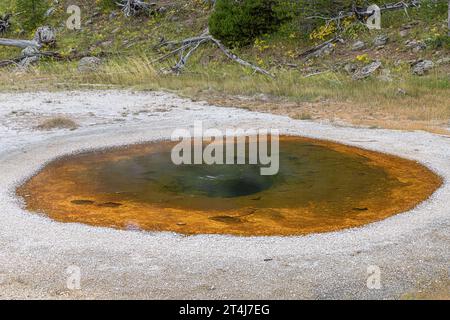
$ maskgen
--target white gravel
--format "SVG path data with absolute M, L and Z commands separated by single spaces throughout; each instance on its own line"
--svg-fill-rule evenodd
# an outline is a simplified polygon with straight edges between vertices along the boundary
M 437 279 L 448 276 L 450 256 L 450 138 L 423 132 L 407 132 L 341 127 L 230 108 L 220 108 L 179 98 L 171 94 L 153 92 L 87 91 L 52 93 L 0 93 L 0 298 L 248 298 L 252 299 L 305 298 L 319 299 L 338 298 L 399 298 L 405 293 L 425 288 Z M 169 137 L 173 129 L 191 127 L 195 120 L 203 120 L 207 125 L 222 128 L 240 127 L 249 128 L 277 128 L 286 133 L 333 140 L 418 160 L 441 175 L 447 182 L 430 199 L 413 210 L 364 227 L 340 232 L 297 237 L 244 237 L 205 235 L 188 237 L 176 234 L 122 231 L 76 224 L 64 224 L 24 211 L 14 191 L 21 182 L 55 157 L 82 150 Z M 76 130 L 37 131 L 33 129 L 41 120 L 56 115 L 70 116 L 82 126 Z M 381 289 L 367 289 L 367 268 L 372 265 L 379 266 L 381 273 Z M 68 269 L 71 265 L 81 269 L 81 290 L 67 289 Z

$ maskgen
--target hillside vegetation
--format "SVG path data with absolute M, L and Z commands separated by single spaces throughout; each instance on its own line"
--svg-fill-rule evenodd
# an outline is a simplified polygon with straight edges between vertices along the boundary
M 317 10 L 319 17 L 333 17 L 340 9 L 349 7 L 349 1 L 254 1 L 251 6 L 240 11 L 230 6 L 229 1 L 218 1 L 216 12 L 210 1 L 196 0 L 189 1 L 165 0 L 156 1 L 156 9 L 152 13 L 126 17 L 113 0 L 40 2 L 46 13 L 35 22 L 18 9 L 17 1 L 3 0 L 0 5 L 0 17 L 6 12 L 19 13 L 11 19 L 9 31 L 0 37 L 31 39 L 37 25 L 49 25 L 57 30 L 57 44 L 53 47 L 44 49 L 59 53 L 59 58 L 42 57 L 39 62 L 24 70 L 11 65 L 3 69 L 0 78 L 0 89 L 5 90 L 100 88 L 130 88 L 136 90 L 172 90 L 195 99 L 206 99 L 219 105 L 244 107 L 249 109 L 289 115 L 294 118 L 331 121 L 336 123 L 405 129 L 423 129 L 445 133 L 449 126 L 450 112 L 450 42 L 447 32 L 447 1 L 422 1 L 422 7 L 382 13 L 382 30 L 370 30 L 361 23 L 356 23 L 342 34 L 342 41 L 336 41 L 316 55 L 305 57 L 301 54 L 312 47 L 334 37 L 337 26 L 320 18 L 310 19 Z M 179 56 L 159 61 L 171 48 L 159 46 L 166 41 L 180 40 L 202 34 L 209 25 L 212 35 L 220 38 L 236 55 L 274 74 L 274 78 L 264 76 L 233 62 L 212 44 L 206 43 L 193 53 L 180 75 L 170 72 Z M 66 27 L 67 7 L 74 4 L 81 8 L 81 30 L 70 30 Z M 79 72 L 78 63 L 84 57 L 98 57 L 102 62 L 91 72 Z M 0 46 L 0 61 L 20 56 L 21 49 Z M 374 63 L 381 63 L 372 75 L 359 79 L 355 79 L 355 72 Z M 414 65 L 423 60 L 431 61 L 434 65 L 420 74 L 413 74 Z M 271 3 L 270 12 L 257 11 L 252 7 L 258 2 Z M 380 45 L 375 42 L 388 38 Z M 352 21 L 341 21 L 349 26 Z M 387 1 L 373 1 L 380 4 Z

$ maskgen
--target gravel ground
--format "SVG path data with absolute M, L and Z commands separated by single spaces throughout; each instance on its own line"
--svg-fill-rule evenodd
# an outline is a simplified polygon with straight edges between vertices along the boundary
M 137 93 L 121 91 L 97 92 L 0 93 L 0 298 L 148 298 L 153 299 L 184 298 L 315 299 L 392 299 L 404 297 L 405 293 L 425 290 L 438 279 L 448 281 L 450 254 L 450 160 L 450 138 L 423 132 L 409 132 L 341 127 L 230 108 L 220 108 L 179 98 L 171 94 L 152 92 Z M 153 233 L 134 231 L 122 231 L 76 224 L 63 224 L 23 210 L 21 201 L 14 194 L 15 187 L 55 157 L 83 150 L 167 138 L 173 129 L 193 126 L 194 120 L 203 120 L 205 125 L 223 128 L 278 128 L 287 133 L 332 140 L 394 154 L 419 161 L 445 178 L 445 183 L 430 199 L 413 210 L 364 227 L 339 232 L 298 237 L 239 237 L 214 235 L 186 236 L 169 233 Z M 68 116 L 81 125 L 77 130 L 38 131 L 34 129 L 41 121 L 56 116 Z M 381 289 L 368 289 L 368 266 L 380 267 Z M 67 281 L 78 267 L 81 273 L 81 289 L 68 290 Z

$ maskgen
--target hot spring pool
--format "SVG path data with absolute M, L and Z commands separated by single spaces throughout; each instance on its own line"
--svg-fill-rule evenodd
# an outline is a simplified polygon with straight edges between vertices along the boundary
M 276 235 L 301 235 L 311 233 L 332 231 L 364 225 L 408 210 L 429 197 L 441 184 L 440 178 L 418 163 L 388 155 L 330 142 L 297 137 L 283 136 L 280 140 L 280 169 L 278 174 L 273 176 L 261 176 L 259 165 L 175 165 L 171 162 L 170 151 L 174 142 L 155 142 L 93 152 L 88 152 L 62 158 L 50 163 L 17 190 L 18 194 L 24 199 L 27 209 L 42 214 L 61 222 L 76 222 L 90 225 L 134 230 L 157 231 L 170 231 L 185 234 L 227 234 L 247 236 Z

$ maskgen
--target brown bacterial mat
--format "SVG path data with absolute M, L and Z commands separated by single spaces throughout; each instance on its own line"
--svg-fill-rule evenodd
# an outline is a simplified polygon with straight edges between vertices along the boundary
M 16 191 L 24 198 L 28 210 L 44 214 L 57 221 L 82 223 L 90 225 L 130 230 L 171 231 L 189 235 L 196 234 L 228 234 L 245 236 L 296 235 L 333 231 L 360 226 L 409 210 L 428 198 L 442 183 L 441 178 L 418 163 L 393 156 L 330 142 L 297 137 L 283 136 L 280 140 L 280 170 L 276 176 L 260 176 L 260 165 L 173 165 L 170 152 L 174 142 L 155 142 L 75 155 L 57 160 L 49 164 Z

